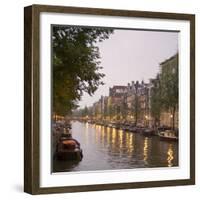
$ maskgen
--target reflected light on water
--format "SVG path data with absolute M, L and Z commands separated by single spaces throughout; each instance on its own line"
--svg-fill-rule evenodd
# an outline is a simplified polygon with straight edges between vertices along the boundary
M 120 143 L 119 144 L 119 148 L 122 148 L 123 142 L 123 131 L 121 130 L 119 130 L 119 139 Z
M 174 160 L 173 154 L 174 152 L 173 151 L 172 144 L 169 144 L 169 147 L 167 153 L 168 158 L 167 156 L 168 167 L 172 167 L 173 165 L 173 158 Z
M 107 138 L 106 136 L 106 141 L 109 142 L 109 135 L 112 130 L 113 129 L 109 127 L 108 126 L 106 130 L 106 134 Z
M 130 133 L 126 132 L 125 133 L 125 137 L 126 147 L 128 147 L 129 143 Z
M 89 125 L 88 121 L 87 123 L 86 121 L 86 129 L 88 129 Z
M 101 129 L 101 134 L 99 134 L 104 136 L 105 132 L 105 127 L 102 126 Z
M 105 132 L 106 134 L 105 129 L 106 128 L 102 127 L 101 131 L 101 135 L 100 133 L 98 138 L 99 140 L 99 141 L 101 144 L 101 146 L 102 144 L 104 148 L 105 144 Z M 98 143 L 98 141 L 96 142 Z
M 113 130 L 109 129 L 108 128 L 106 135 L 106 141 L 107 145 L 109 142 L 109 138 L 110 132 Z
M 98 141 L 98 135 L 99 131 L 95 131 L 95 143 L 99 142 Z
M 96 125 L 96 130 L 99 131 L 100 131 L 100 126 L 98 125 Z
M 147 161 L 148 157 L 148 139 L 149 138 L 145 137 L 144 142 L 144 150 L 143 148 L 144 155 L 144 159 L 143 157 L 144 161 Z
M 127 151 L 129 155 L 130 156 L 131 156 L 133 151 L 134 151 L 134 144 L 133 143 L 134 139 L 134 135 L 127 133 L 126 134 L 126 145 Z
M 111 140 L 112 144 L 115 144 L 116 140 L 116 131 L 117 133 L 116 129 L 112 129 L 112 142 Z
M 125 169 L 130 169 L 148 167 L 171 167 L 178 166 L 178 143 L 170 143 L 165 141 L 161 141 L 158 136 L 152 137 L 145 137 L 141 134 L 133 133 L 127 131 L 119 130 L 114 128 L 106 127 L 88 123 L 73 122 L 71 131 L 74 138 L 79 141 L 83 150 L 83 160 L 77 164 L 77 162 L 62 161 L 56 160 L 58 159 L 53 160 L 53 171 L 85 171 L 102 170 Z
M 88 136 L 89 126 L 87 122 L 86 124 L 84 134 L 85 136 L 85 140 L 87 144 L 88 142 Z

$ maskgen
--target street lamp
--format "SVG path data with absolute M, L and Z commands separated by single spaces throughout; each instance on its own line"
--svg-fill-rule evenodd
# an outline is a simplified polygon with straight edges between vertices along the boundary
M 148 116 L 146 114 L 145 117 L 146 127 L 148 124 Z
M 134 118 L 132 114 L 130 117 L 131 121 L 132 124 Z
M 171 119 L 170 122 L 171 128 L 173 125 L 173 118 L 172 120 L 173 116 L 171 113 L 170 118 Z

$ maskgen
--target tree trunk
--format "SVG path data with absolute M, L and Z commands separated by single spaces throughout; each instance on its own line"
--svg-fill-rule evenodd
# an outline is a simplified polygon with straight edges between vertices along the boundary
M 135 117 L 135 126 L 137 126 L 137 117 L 138 119 L 137 115 L 137 111 L 136 110 Z

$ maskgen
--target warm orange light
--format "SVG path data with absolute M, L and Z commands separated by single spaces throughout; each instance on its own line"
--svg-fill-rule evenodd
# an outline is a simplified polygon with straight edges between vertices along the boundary
M 144 147 L 143 151 L 144 155 L 144 161 L 147 161 L 148 157 L 148 139 L 149 138 L 145 137 L 144 142 Z
M 170 143 L 169 148 L 167 154 L 168 155 L 167 159 L 168 163 L 168 167 L 172 167 L 173 166 L 173 162 L 172 162 L 174 158 L 173 155 L 172 143 L 171 145 Z

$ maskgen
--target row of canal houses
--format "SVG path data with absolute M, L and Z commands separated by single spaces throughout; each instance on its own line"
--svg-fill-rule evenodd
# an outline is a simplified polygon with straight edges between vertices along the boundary
M 115 85 L 111 88 L 109 88 L 109 96 L 101 96 L 101 98 L 90 107 L 87 110 L 84 117 L 95 120 L 100 121 L 116 122 L 118 121 L 123 122 L 133 123 L 139 126 L 146 126 L 151 127 L 155 126 L 155 119 L 151 115 L 151 93 L 154 81 L 156 81 L 156 77 L 155 79 L 150 79 L 148 83 L 136 81 L 133 81 L 125 86 L 126 85 Z M 177 54 L 160 64 L 160 70 L 163 71 L 167 68 L 172 70 L 177 67 L 178 59 Z M 172 127 L 172 116 L 170 112 L 165 110 L 161 112 L 159 126 L 165 126 Z M 178 126 L 178 111 L 176 111 L 175 116 L 175 128 L 179 127 Z

